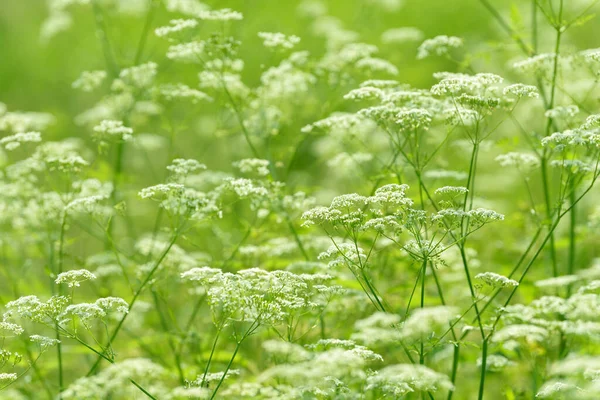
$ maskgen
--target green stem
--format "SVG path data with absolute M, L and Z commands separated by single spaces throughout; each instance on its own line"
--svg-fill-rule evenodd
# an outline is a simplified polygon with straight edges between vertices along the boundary
M 206 364 L 201 383 L 204 384 L 206 376 L 208 373 L 216 348 L 217 343 L 220 336 L 221 331 L 223 327 L 223 323 L 218 329 L 214 339 L 210 354 Z
M 60 341 L 60 335 L 58 331 L 58 323 L 57 325 L 55 337 L 58 341 L 57 346 L 57 351 L 58 373 L 58 379 L 59 387 L 58 400 L 62 399 L 62 392 L 64 388 L 63 362 L 62 361 L 62 344 Z
M 152 0 L 149 6 L 149 8 L 144 25 L 140 39 L 135 56 L 133 65 L 137 65 L 140 63 L 143 53 L 148 37 L 148 32 L 150 29 L 155 12 L 158 5 L 157 0 Z
M 454 347 L 453 358 L 453 362 L 451 376 L 451 381 L 454 386 L 456 382 L 456 378 L 459 364 L 460 354 L 460 344 L 455 342 Z M 447 400 L 451 400 L 455 391 L 455 389 L 453 389 L 449 391 L 448 395 Z
M 102 13 L 102 11 L 96 0 L 92 0 L 92 8 L 96 25 L 96 34 L 102 45 L 105 60 L 109 74 L 113 77 L 118 76 L 120 69 L 115 60 L 113 50 L 110 42 L 108 38 L 107 28 Z
M 470 273 L 468 260 L 465 252 L 466 238 L 458 243 L 459 248 L 464 271 L 466 276 L 475 311 L 478 324 L 482 338 L 485 338 L 485 334 L 483 329 L 483 325 L 481 320 L 479 308 L 476 302 L 476 296 Z M 475 136 L 475 142 L 472 150 L 467 182 L 468 191 L 465 195 L 463 207 L 463 211 L 467 211 L 467 204 L 469 197 L 471 198 L 470 204 L 472 208 L 475 189 L 474 191 L 475 174 L 479 148 L 478 138 Z M 468 227 L 468 220 L 466 223 L 467 227 L 465 229 L 465 219 L 461 223 L 461 235 L 465 237 L 465 232 Z
M 550 93 L 550 99 L 547 108 L 549 110 L 555 107 L 556 91 L 559 65 L 558 63 L 562 36 L 563 32 L 562 25 L 563 1 L 561 0 L 558 17 L 558 25 L 556 28 L 556 35 L 554 51 L 553 71 L 552 73 Z M 551 220 L 551 205 L 549 185 L 549 178 L 547 168 L 547 151 L 543 152 L 541 163 L 542 176 L 547 219 Z M 556 278 L 559 274 L 557 264 L 556 249 L 554 235 L 553 233 L 550 238 L 550 256 L 552 265 L 553 275 Z M 553 119 L 548 116 L 545 133 L 547 137 L 551 132 L 553 124 Z
M 174 358 L 174 362 L 178 373 L 180 384 L 183 385 L 185 384 L 185 379 L 181 364 L 180 354 L 177 350 L 169 331 L 168 325 L 161 308 L 158 296 L 154 290 L 152 290 L 152 294 L 155 307 L 159 316 L 159 320 L 163 331 L 168 337 L 167 341 Z
M 453 361 L 451 373 L 451 381 L 453 385 L 455 385 L 459 362 L 460 350 L 460 344 L 458 343 L 456 334 L 453 325 L 450 325 L 450 329 L 453 337 L 454 342 Z M 431 269 L 434 279 L 439 295 L 442 305 L 446 305 L 441 286 L 433 265 L 431 265 Z M 454 390 L 449 390 L 447 399 L 451 400 L 454 394 Z
M 541 161 L 541 168 L 543 188 L 544 198 L 546 209 L 546 217 L 549 221 L 553 212 L 551 205 L 550 195 L 549 188 L 549 181 L 547 163 L 547 156 L 543 154 Z M 557 263 L 556 248 L 555 244 L 554 235 L 552 234 L 550 238 L 549 245 L 549 254 L 551 263 L 552 271 L 552 276 L 556 277 L 559 275 Z
M 537 54 L 538 46 L 538 37 L 537 16 L 537 0 L 532 0 L 532 21 L 531 19 L 532 27 L 532 42 L 533 52 Z
M 46 380 L 41 373 L 40 369 L 37 365 L 36 361 L 33 357 L 31 351 L 26 342 L 25 349 L 27 356 L 30 365 L 38 379 L 41 383 L 49 399 L 50 400 L 54 399 L 52 392 Z
M 577 224 L 576 203 L 576 191 L 574 186 L 569 196 L 570 206 L 571 204 L 571 209 L 569 213 L 570 217 L 569 234 L 569 248 L 568 269 L 567 273 L 570 275 L 574 274 L 575 270 L 576 244 L 576 228 Z M 569 285 L 567 289 L 567 295 L 570 295 L 571 289 L 571 285 Z
M 124 142 L 120 141 L 117 145 L 117 149 L 116 154 L 114 170 L 112 180 L 112 185 L 111 202 L 114 207 L 119 200 L 118 191 L 118 186 L 120 182 L 123 166 Z M 108 225 L 109 224 L 107 231 L 111 237 L 114 235 L 114 218 L 110 218 Z
M 290 217 L 286 211 L 283 211 L 288 227 L 299 249 L 306 261 L 310 261 L 310 258 L 303 245 Z
M 500 25 L 509 35 L 514 40 L 524 53 L 532 56 L 533 52 L 525 43 L 515 30 L 508 24 L 497 10 L 486 0 L 479 0 L 482 4 L 492 15 Z
M 248 330 L 242 337 L 238 342 L 236 339 L 236 346 L 227 366 L 222 376 L 214 390 L 210 399 L 210 400 L 214 399 L 227 374 L 231 367 L 240 348 L 242 343 L 258 326 L 258 322 L 255 321 Z
M 487 359 L 488 343 L 488 339 L 486 338 L 483 342 L 482 353 L 481 368 L 479 388 L 478 396 L 478 400 L 483 400 L 485 382 L 486 372 Z
M 253 144 L 250 138 L 250 134 L 245 126 L 243 118 L 241 114 L 241 111 L 227 87 L 223 77 L 222 78 L 222 85 L 225 92 L 234 111 L 237 120 L 240 126 L 245 139 L 252 153 L 255 158 L 260 158 L 259 153 L 256 148 Z
M 55 337 L 58 341 L 57 346 L 58 378 L 59 388 L 58 400 L 62 399 L 62 392 L 64 389 L 64 375 L 62 351 L 62 344 L 60 340 L 60 334 L 58 330 L 58 324 L 56 324 L 56 330 Z M 60 231 L 59 241 L 58 258 L 56 276 L 62 273 L 63 268 L 64 250 L 64 243 L 66 227 L 67 215 L 66 211 L 63 211 L 62 216 Z M 62 285 L 58 285 L 58 294 L 62 296 Z
M 421 283 L 420 304 L 420 308 L 423 309 L 425 301 L 425 283 L 426 275 L 427 257 L 424 257 L 423 263 L 421 269 Z M 424 340 L 421 340 L 420 347 L 420 352 L 419 363 L 423 366 L 425 362 L 424 345 Z
M 134 385 L 148 397 L 151 399 L 156 400 L 158 400 L 146 390 L 142 387 L 135 381 L 133 379 L 129 379 L 132 384 Z
M 179 235 L 179 231 L 176 231 L 171 240 L 142 283 L 134 295 L 129 305 L 128 311 L 131 311 L 134 305 L 144 289 L 149 282 L 160 265 L 176 241 Z M 126 312 L 120 320 L 109 339 L 107 347 L 108 348 L 116 338 L 122 327 L 130 312 Z M 102 359 L 100 356 L 85 376 L 91 376 L 97 369 Z

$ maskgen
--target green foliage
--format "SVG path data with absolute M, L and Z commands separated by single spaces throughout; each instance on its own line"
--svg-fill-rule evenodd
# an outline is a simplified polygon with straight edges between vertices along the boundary
M 0 399 L 410 399 L 596 399 L 600 397 L 600 289 L 598 180 L 600 176 L 599 49 L 595 48 L 597 0 L 456 1 L 420 0 L 299 1 L 97 0 L 18 1 L 0 9 L 0 40 L 5 61 L 0 65 L 0 141 Z

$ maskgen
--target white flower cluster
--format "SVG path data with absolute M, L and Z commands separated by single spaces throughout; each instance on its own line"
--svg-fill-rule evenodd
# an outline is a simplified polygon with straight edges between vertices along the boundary
M 58 322 L 62 325 L 67 325 L 76 319 L 79 321 L 88 329 L 92 321 L 97 320 L 103 320 L 112 313 L 116 313 L 116 317 L 120 317 L 129 312 L 129 305 L 125 300 L 115 297 L 98 298 L 94 303 L 81 303 L 68 305 L 58 317 Z
M 330 298 L 338 292 L 338 287 L 324 285 L 332 278 L 326 275 L 315 275 L 305 274 L 297 275 L 287 271 L 274 271 L 270 272 L 257 268 L 238 271 L 237 273 L 228 273 L 214 268 L 202 267 L 192 269 L 181 274 L 182 279 L 197 282 L 205 288 L 211 308 L 219 320 L 232 321 L 252 322 L 261 326 L 274 327 L 289 319 L 293 315 L 300 315 L 322 309 L 328 302 Z
M 397 344 L 402 339 L 398 327 L 401 321 L 400 315 L 382 312 L 377 312 L 368 317 L 357 321 L 354 326 L 355 332 L 351 335 L 351 339 L 370 347 L 381 346 L 385 346 Z
M 518 98 L 522 98 L 526 97 L 533 98 L 538 98 L 539 96 L 538 88 L 535 86 L 518 83 L 514 84 L 508 86 L 503 89 L 503 94 L 506 95 L 511 94 Z
M 167 84 L 159 86 L 157 90 L 158 90 L 159 94 L 167 100 L 172 101 L 178 99 L 183 99 L 190 100 L 194 104 L 195 104 L 201 101 L 212 101 L 211 97 L 205 93 L 196 89 L 191 88 L 187 85 L 180 83 L 175 84 Z
M 396 364 L 385 367 L 374 374 L 367 379 L 367 390 L 375 390 L 379 391 L 385 395 L 395 398 L 402 397 L 409 393 L 415 392 L 430 393 L 442 390 L 450 390 L 454 387 L 450 380 L 446 375 L 437 372 L 423 365 L 401 364 Z
M 266 398 L 281 398 L 282 394 L 289 398 L 299 398 L 308 396 L 313 399 L 318 395 L 327 398 L 337 398 L 336 394 L 341 390 L 347 395 L 357 398 L 364 395 L 364 385 L 369 374 L 368 367 L 382 361 L 382 356 L 365 347 L 357 345 L 351 340 L 325 339 L 313 344 L 307 345 L 303 348 L 295 344 L 287 344 L 283 346 L 278 346 L 285 362 L 269 368 L 260 374 L 256 382 L 247 382 L 232 384 L 223 392 L 223 396 L 231 396 L 254 395 Z
M 122 121 L 114 120 L 102 120 L 99 125 L 98 125 L 93 128 L 94 134 L 94 138 L 101 141 L 114 139 L 126 141 L 132 139 L 133 129 L 125 126 Z
M 441 78 L 440 82 L 431 88 L 431 92 L 438 96 L 443 96 L 447 95 L 454 96 L 458 96 L 462 94 L 479 94 L 493 86 L 502 83 L 503 78 L 497 75 L 488 73 L 479 73 L 474 75 L 458 74 L 448 74 L 440 76 Z M 472 105 L 478 101 L 487 103 L 488 98 L 480 97 L 462 98 L 471 100 L 469 105 Z
M 452 198 L 463 195 L 467 193 L 468 193 L 468 189 L 464 187 L 449 186 L 445 186 L 440 188 L 439 188 L 434 191 L 434 194 L 438 195 L 445 196 Z
M 463 41 L 461 38 L 452 36 L 441 35 L 430 39 L 426 39 L 420 46 L 417 55 L 417 59 L 423 59 L 428 57 L 432 55 L 442 56 L 443 55 L 448 55 L 451 49 L 459 48 L 463 46 Z
M 198 21 L 194 19 L 178 19 L 170 21 L 168 26 L 160 27 L 155 29 L 156 36 L 161 37 L 165 37 L 171 39 L 172 36 L 176 36 L 182 33 L 187 31 L 192 30 L 198 26 Z
M 170 183 L 160 184 L 142 189 L 138 194 L 143 199 L 151 199 L 160 202 L 160 207 L 167 211 L 172 216 L 181 216 L 187 219 L 203 219 L 214 214 L 219 210 L 215 203 L 218 193 L 205 193 L 186 186 L 182 183 L 168 182 Z M 187 175 L 177 175 L 177 173 L 185 174 L 202 169 L 203 165 L 194 160 L 182 160 L 172 165 L 174 174 L 172 179 L 182 179 Z
M 226 21 L 243 20 L 243 14 L 239 12 L 226 8 L 225 9 L 213 10 L 205 10 L 199 11 L 196 17 L 201 20 L 220 21 Z
M 0 103 L 0 131 L 6 131 L 16 133 L 20 133 L 30 131 L 43 131 L 56 121 L 53 115 L 47 113 L 10 111 L 6 112 L 4 103 Z
M 131 67 L 121 70 L 118 83 L 113 82 L 113 87 L 118 87 L 121 83 L 128 86 L 138 89 L 147 89 L 152 85 L 157 74 L 158 65 L 152 61 L 147 63 Z
M 24 143 L 37 143 L 42 141 L 40 132 L 21 132 L 13 135 L 7 136 L 0 139 L 0 145 L 4 146 L 5 150 L 12 151 L 18 148 Z
M 176 181 L 179 181 L 191 174 L 202 170 L 206 170 L 206 165 L 202 164 L 196 160 L 192 159 L 181 159 L 179 158 L 172 161 L 171 165 L 167 166 L 166 169 L 171 172 L 172 176 L 171 178 Z
M 270 171 L 269 167 L 270 163 L 268 160 L 258 159 L 254 158 L 252 159 L 245 159 L 234 162 L 233 165 L 236 168 L 241 172 L 245 174 L 254 175 L 261 177 L 269 175 Z
M 514 166 L 520 169 L 525 171 L 539 167 L 540 162 L 539 158 L 534 155 L 529 153 L 515 152 L 510 152 L 498 156 L 494 159 L 502 166 L 505 167 L 510 166 Z
M 355 194 L 342 195 L 334 198 L 329 207 L 317 207 L 305 212 L 302 217 L 305 221 L 304 226 L 330 224 L 334 226 L 357 227 L 362 227 L 365 222 L 370 219 L 368 213 L 370 205 L 378 208 L 382 208 L 392 210 L 400 216 L 414 203 L 405 195 L 408 185 L 400 185 L 390 184 L 382 187 L 376 190 L 373 196 L 366 197 Z
M 327 132 L 330 130 L 343 130 L 347 131 L 350 130 L 363 122 L 363 118 L 355 114 L 340 114 L 336 115 L 333 115 L 324 119 L 317 121 L 302 128 L 302 133 L 309 133 L 321 130 Z
M 543 53 L 534 56 L 522 61 L 517 62 L 513 64 L 513 68 L 519 72 L 540 74 L 549 71 L 553 66 L 557 54 L 551 53 Z
M 81 282 L 84 282 L 90 280 L 95 280 L 96 276 L 92 273 L 84 268 L 79 270 L 74 270 L 68 271 L 61 273 L 56 277 L 55 282 L 57 284 L 67 284 L 68 287 L 79 287 Z
M 102 70 L 98 70 L 94 71 L 84 71 L 78 79 L 72 83 L 72 88 L 81 90 L 85 92 L 91 92 L 101 86 L 102 82 L 106 79 L 107 75 L 106 71 Z
M 24 331 L 24 330 L 20 325 L 6 321 L 0 321 L 0 337 L 5 338 L 9 336 L 16 336 L 21 335 Z
M 39 345 L 42 351 L 44 351 L 61 343 L 61 341 L 60 340 L 47 337 L 39 335 L 31 335 L 30 337 L 30 341 Z
M 420 342 L 435 337 L 436 333 L 444 332 L 449 327 L 452 320 L 458 316 L 457 311 L 454 307 L 442 306 L 435 306 L 416 309 L 412 311 L 409 317 L 401 324 L 400 333 L 402 339 L 408 342 Z
M 188 42 L 177 44 L 170 46 L 166 54 L 169 59 L 180 62 L 189 63 L 202 63 L 202 56 L 204 52 L 206 45 L 204 41 L 191 41 Z
M 508 278 L 502 275 L 496 273 L 490 272 L 483 272 L 485 273 L 480 273 L 475 276 L 475 280 L 480 282 L 480 286 L 486 285 L 493 288 L 499 288 L 514 287 L 520 284 L 516 281 Z
M 141 358 L 132 358 L 120 361 L 110 365 L 97 374 L 86 377 L 79 378 L 71 384 L 60 395 L 66 400 L 77 400 L 88 397 L 99 398 L 109 398 L 117 396 L 121 396 L 125 398 L 135 398 L 140 392 L 138 388 L 131 383 L 133 380 L 159 398 L 170 398 L 168 390 L 162 382 L 167 375 L 167 371 L 161 366 L 147 359 Z
M 288 36 L 280 32 L 259 32 L 258 34 L 259 38 L 263 39 L 263 44 L 265 47 L 278 49 L 285 50 L 289 50 L 293 48 L 300 42 L 300 37 L 293 35 Z

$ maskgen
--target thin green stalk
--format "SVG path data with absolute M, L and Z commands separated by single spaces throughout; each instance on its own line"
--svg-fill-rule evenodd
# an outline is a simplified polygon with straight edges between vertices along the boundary
M 64 388 L 64 373 L 62 351 L 62 344 L 60 338 L 60 334 L 58 330 L 58 322 L 56 326 L 55 338 L 57 339 L 57 349 L 58 375 L 59 390 L 58 399 L 62 399 L 62 392 Z M 67 215 L 66 211 L 63 211 L 60 229 L 58 257 L 56 276 L 62 273 L 63 267 L 65 234 L 66 228 Z M 62 285 L 58 285 L 58 294 L 62 296 Z
M 222 78 L 222 85 L 225 92 L 234 111 L 234 113 L 242 130 L 245 139 L 254 157 L 260 158 L 259 153 L 256 148 L 253 144 L 250 138 L 250 135 L 244 123 L 244 121 L 238 106 L 230 92 L 227 87 L 225 83 L 224 78 Z
M 57 345 L 57 351 L 58 373 L 58 379 L 59 387 L 58 400 L 62 399 L 62 392 L 64 388 L 64 381 L 62 353 L 62 344 L 60 340 L 60 335 L 57 328 L 54 336 L 58 340 Z M 58 324 L 55 325 L 58 327 Z
M 167 322 L 163 314 L 160 304 L 158 296 L 154 290 L 152 290 L 152 295 L 154 304 L 159 316 L 159 320 L 163 331 L 168 337 L 167 342 L 172 353 L 174 358 L 174 362 L 178 373 L 180 384 L 183 385 L 185 384 L 185 379 L 181 363 L 180 355 L 177 351 L 176 347 L 170 334 Z
M 219 381 L 212 394 L 210 398 L 210 400 L 214 399 L 228 372 L 241 346 L 241 340 L 240 342 L 236 342 L 236 346 L 233 353 L 231 358 L 223 373 L 223 375 Z
M 471 206 L 474 195 L 474 187 L 475 175 L 479 145 L 477 137 L 476 136 L 472 151 L 468 175 L 467 184 L 468 191 L 465 195 L 463 206 L 463 211 L 467 211 L 467 204 L 469 196 L 471 196 Z M 465 250 L 466 238 L 458 243 L 462 262 L 473 303 L 475 301 L 475 292 L 469 269 L 468 261 Z M 485 336 L 478 306 L 475 302 L 474 305 L 477 320 L 482 338 L 486 337 Z M 465 222 L 463 218 L 461 225 L 461 235 L 465 237 Z
M 528 246 L 521 256 L 520 258 L 511 271 L 508 276 L 508 278 L 512 278 L 516 272 L 520 267 L 525 260 L 527 256 L 532 249 L 543 230 L 543 228 L 539 227 L 534 236 L 531 240 Z M 488 301 L 481 309 L 482 313 L 490 306 L 495 298 L 500 294 L 500 290 L 498 290 L 490 297 Z
M 243 341 L 249 336 L 259 327 L 259 323 L 255 320 L 243 336 L 242 336 L 240 340 L 236 340 L 236 346 L 227 366 L 224 371 L 222 376 L 214 390 L 210 399 L 210 400 L 214 399 L 227 374 L 231 367 L 240 348 Z
M 183 337 L 180 343 L 179 348 L 177 352 L 181 359 L 183 353 L 190 330 L 201 307 L 202 304 L 206 298 L 206 294 L 199 298 L 195 305 L 189 318 L 185 326 L 184 333 Z
M 308 254 L 301 241 L 298 233 L 294 226 L 292 221 L 287 212 L 284 211 L 284 216 L 286 220 L 289 229 L 299 249 L 306 261 L 310 261 L 310 257 Z
M 92 6 L 96 27 L 96 34 L 101 43 L 105 60 L 109 74 L 113 77 L 118 76 L 120 68 L 115 60 L 114 53 L 110 42 L 108 38 L 108 34 L 107 29 L 102 12 L 97 0 L 92 0 Z
M 415 285 L 414 283 L 413 288 L 409 297 L 406 309 L 405 314 L 408 314 L 409 312 L 412 301 L 413 298 L 419 283 L 421 275 L 420 270 L 418 276 L 417 274 L 417 278 L 415 281 Z
M 176 241 L 179 235 L 179 230 L 176 231 L 168 245 L 145 278 L 139 288 L 138 288 L 129 304 L 129 312 L 131 310 L 144 289 L 149 282 L 160 265 Z M 123 315 L 113 332 L 108 341 L 108 345 L 106 347 L 108 348 L 115 339 L 123 326 L 124 323 L 130 313 L 128 312 Z M 89 371 L 86 376 L 91 376 L 96 370 L 102 359 L 99 357 Z
M 25 347 L 25 351 L 26 351 L 29 362 L 34 372 L 38 379 L 41 383 L 49 399 L 49 400 L 53 400 L 54 396 L 48 384 L 41 373 L 41 372 L 35 361 L 32 356 L 31 352 L 29 348 L 26 343 Z
M 225 92 L 234 111 L 235 116 L 242 131 L 245 139 L 254 157 L 260 158 L 259 153 L 255 146 L 253 144 L 250 138 L 250 134 L 245 125 L 241 111 L 227 87 L 223 78 L 222 79 L 222 85 Z M 294 226 L 287 212 L 283 211 L 284 216 L 289 229 L 297 245 L 305 260 L 309 261 L 310 258 L 304 247 Z M 274 163 L 270 162 L 269 164 L 273 177 L 276 177 L 276 173 Z
M 453 358 L 453 362 L 451 374 L 451 381 L 454 386 L 456 382 L 456 378 L 459 364 L 460 352 L 460 346 L 459 342 L 454 344 Z M 451 400 L 455 391 L 455 389 L 451 389 L 453 390 L 449 390 L 447 400 Z
M 515 286 L 510 293 L 503 305 L 503 309 L 507 306 L 515 295 L 518 288 L 525 278 L 528 272 L 543 249 L 564 216 L 572 210 L 594 186 L 595 183 L 600 175 L 598 172 L 598 163 L 595 170 L 594 177 L 584 192 L 578 196 L 575 200 L 566 210 L 559 212 L 550 228 L 548 233 L 536 252 L 525 268 L 518 281 L 519 285 Z M 496 319 L 491 330 L 492 333 L 501 320 L 502 314 L 500 314 Z
M 215 352 L 217 343 L 220 336 L 221 331 L 223 327 L 224 322 L 218 329 L 214 339 L 210 354 L 206 364 L 201 383 L 204 383 L 210 367 L 211 362 Z
M 111 193 L 111 203 L 113 206 L 117 204 L 119 200 L 118 192 L 118 188 L 121 178 L 123 166 L 124 142 L 120 141 L 117 145 L 115 162 L 113 174 L 112 179 L 112 187 L 113 189 Z M 113 236 L 114 230 L 114 218 L 111 218 L 108 223 L 108 227 L 107 231 Z M 108 242 L 107 245 L 108 248 Z
M 148 33 L 152 24 L 153 19 L 155 14 L 155 12 L 158 6 L 158 2 L 155 0 L 151 0 L 144 25 L 135 56 L 133 65 L 137 65 L 140 63 L 147 41 L 148 37 Z
M 324 318 L 322 312 L 319 316 L 320 337 L 321 339 L 325 339 L 326 337 L 326 327 Z
M 483 324 L 481 320 L 481 314 L 478 306 L 475 300 L 476 299 L 474 287 L 472 281 L 469 270 L 468 263 L 466 255 L 464 246 L 462 244 L 459 248 L 464 270 L 466 275 L 468 284 L 474 307 L 476 313 L 476 317 L 482 338 L 485 338 L 485 332 L 484 334 Z
M 223 263 L 221 268 L 223 269 L 228 266 L 230 262 L 234 259 L 239 250 L 248 238 L 250 235 L 252 231 L 253 226 L 250 226 L 247 230 L 245 234 L 232 251 L 230 255 Z
M 421 269 L 421 283 L 420 304 L 420 308 L 423 309 L 425 301 L 425 287 L 426 273 L 427 261 L 427 257 L 424 257 L 423 263 Z M 421 340 L 420 347 L 420 352 L 419 363 L 424 366 L 425 361 L 424 346 L 424 342 L 425 341 Z
M 459 362 L 460 350 L 460 345 L 458 342 L 456 334 L 453 326 L 451 324 L 450 328 L 453 338 L 454 342 L 453 360 L 451 374 L 451 381 L 453 385 L 455 385 Z M 437 274 L 433 265 L 431 265 L 431 269 L 438 292 L 442 305 L 446 306 L 446 302 L 444 298 L 443 293 Z M 454 394 L 454 390 L 449 390 L 447 400 L 451 400 Z
M 59 326 L 59 329 L 62 329 L 66 336 L 71 339 L 75 340 L 81 344 L 88 349 L 97 354 L 100 358 L 105 360 L 112 364 L 115 364 L 115 360 L 107 356 L 102 352 L 100 352 L 82 340 L 77 336 L 67 331 Z M 148 392 L 141 386 L 137 382 L 130 378 L 129 381 L 136 386 L 136 387 L 150 398 L 154 400 L 158 400 Z
M 520 283 L 524 280 L 528 272 L 539 256 L 542 252 L 550 238 L 550 237 L 564 216 L 571 211 L 574 206 L 593 188 L 595 183 L 600 175 L 598 172 L 598 168 L 597 166 L 592 181 L 584 192 L 578 196 L 573 204 L 565 210 L 558 213 L 547 234 L 526 266 L 518 281 Z M 506 307 L 511 301 L 519 287 L 519 285 L 513 289 L 504 303 L 502 308 Z M 502 315 L 501 313 L 496 319 L 488 336 L 488 339 L 494 331 L 501 319 Z M 489 299 L 483 308 L 484 309 L 491 305 L 494 299 L 499 292 L 495 292 L 497 293 Z M 437 344 L 450 332 L 449 328 L 438 340 Z M 454 323 L 456 324 L 466 316 L 466 312 Z M 467 335 L 467 331 L 461 337 L 462 340 Z M 473 323 L 477 320 L 474 318 Z M 533 239 L 532 243 L 536 241 Z M 512 270 L 515 272 L 516 268 Z M 475 305 L 473 304 L 469 309 Z
M 487 338 L 483 340 L 482 355 L 481 366 L 480 379 L 478 396 L 478 400 L 483 400 L 485 381 L 486 374 L 487 358 L 488 344 L 488 340 Z
M 569 199 L 571 207 L 571 211 L 569 213 L 570 217 L 569 232 L 569 246 L 568 267 L 567 274 L 570 275 L 574 274 L 575 270 L 576 244 L 576 228 L 577 224 L 576 203 L 576 191 L 574 187 L 569 195 Z M 571 289 L 571 285 L 569 285 L 567 289 L 567 294 L 570 295 Z
M 556 34 L 554 52 L 553 69 L 551 81 L 550 98 L 547 109 L 551 109 L 554 108 L 556 96 L 556 92 L 558 73 L 558 63 L 562 36 L 563 32 L 562 25 L 563 0 L 560 1 L 558 16 L 558 24 L 556 27 Z M 550 219 L 551 212 L 550 205 L 549 180 L 547 169 L 547 156 L 546 151 L 544 151 L 541 164 L 545 203 L 546 203 L 547 218 Z M 555 241 L 553 233 L 550 238 L 550 254 L 553 271 L 553 275 L 555 278 L 559 274 L 557 266 Z M 551 133 L 551 129 L 553 125 L 553 119 L 548 116 L 545 133 L 545 137 Z
M 549 190 L 549 183 L 547 163 L 547 156 L 543 155 L 540 163 L 542 178 L 544 199 L 545 203 L 546 213 L 546 218 L 550 219 L 552 214 L 551 199 L 550 201 L 551 196 Z M 552 234 L 550 238 L 549 245 L 549 254 L 551 262 L 552 272 L 552 277 L 557 277 L 559 273 L 557 263 L 556 249 L 554 235 Z
M 156 400 L 158 400 L 135 381 L 133 379 L 129 379 L 132 384 L 134 385 L 148 397 L 151 399 Z
M 518 34 L 504 19 L 498 11 L 486 0 L 480 0 L 480 2 L 490 13 L 499 24 L 509 35 L 514 40 L 525 54 L 532 55 L 533 51 L 534 50 L 530 49 Z
M 531 9 L 532 15 L 532 21 L 531 19 L 532 27 L 532 42 L 533 52 L 537 54 L 538 48 L 538 36 L 537 15 L 537 0 L 532 0 L 532 11 Z

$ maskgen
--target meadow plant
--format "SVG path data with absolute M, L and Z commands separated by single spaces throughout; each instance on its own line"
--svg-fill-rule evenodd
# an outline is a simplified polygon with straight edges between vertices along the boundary
M 47 0 L 44 21 L 36 21 L 35 43 L 50 53 L 68 46 L 78 59 L 74 67 L 63 57 L 49 104 L 36 96 L 50 89 L 29 85 L 24 104 L 22 93 L 0 86 L 0 167 L 0 309 L 0 399 L 411 399 L 600 399 L 600 210 L 596 183 L 600 175 L 599 48 L 587 48 L 598 33 L 595 0 L 518 0 L 509 7 L 487 0 L 456 2 L 483 21 L 471 28 L 466 13 L 434 27 L 409 13 L 434 7 L 433 1 L 361 0 L 356 3 L 314 0 L 249 5 L 239 1 L 159 0 Z M 40 58 L 25 52 L 14 61 L 22 70 L 11 77 L 0 68 L 0 83 L 27 81 Z M 0 10 L 0 18 L 12 33 L 20 23 L 9 11 Z

